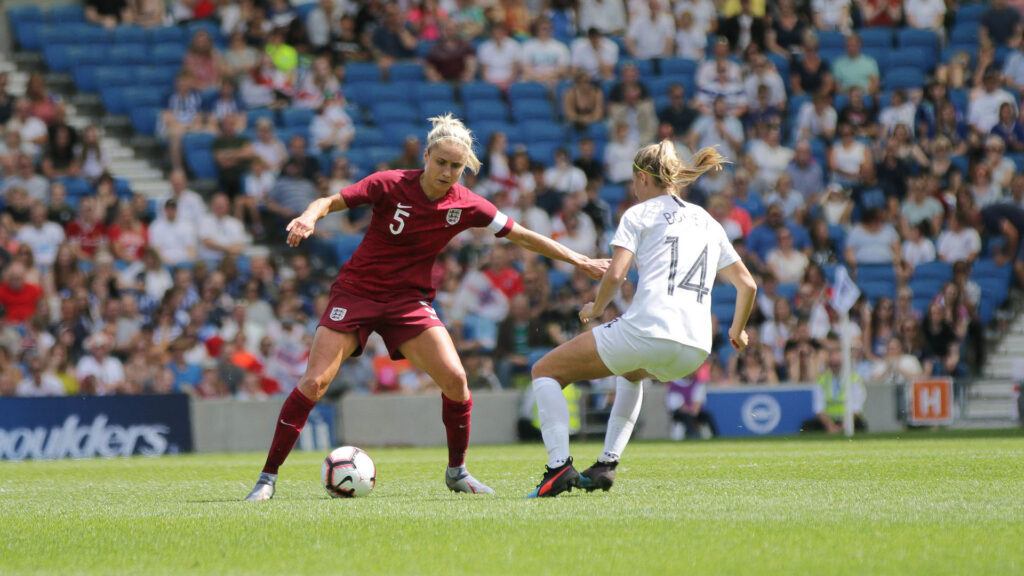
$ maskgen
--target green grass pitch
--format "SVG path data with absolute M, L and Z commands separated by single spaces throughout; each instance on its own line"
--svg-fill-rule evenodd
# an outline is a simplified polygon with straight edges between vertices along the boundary
M 634 444 L 629 447 L 612 492 L 577 492 L 544 501 L 523 499 L 539 479 L 546 456 L 541 445 L 470 448 L 470 469 L 499 492 L 495 497 L 453 495 L 443 486 L 443 449 L 369 449 L 378 467 L 378 486 L 368 498 L 331 500 L 318 483 L 321 454 L 295 453 L 283 469 L 276 499 L 262 503 L 241 503 L 260 469 L 264 455 L 185 455 L 167 458 L 0 463 L 0 574 L 518 574 L 923 574 L 1024 574 L 1024 433 L 908 435 L 897 437 L 834 438 Z M 574 445 L 580 470 L 590 464 L 600 447 L 594 443 Z

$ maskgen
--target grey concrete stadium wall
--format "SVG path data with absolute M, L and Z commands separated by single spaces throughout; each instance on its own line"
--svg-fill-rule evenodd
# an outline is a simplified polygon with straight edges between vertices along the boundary
M 337 444 L 349 444 L 368 447 L 383 446 L 444 446 L 446 442 L 445 431 L 440 418 L 441 406 L 440 396 L 435 394 L 418 395 L 349 395 L 336 405 L 335 427 Z M 193 439 L 196 452 L 225 452 L 264 451 L 269 447 L 277 417 L 283 400 L 257 401 L 201 400 L 192 402 Z M 474 397 L 472 440 L 474 444 L 504 444 L 517 442 L 516 424 L 520 410 L 521 395 L 516 391 L 476 391 Z M 666 388 L 662 386 L 646 386 L 640 422 L 635 433 L 635 438 L 653 440 L 668 438 L 671 424 L 665 405 Z M 897 394 L 894 386 L 870 386 L 864 408 L 864 415 L 872 432 L 901 430 L 904 426 L 897 419 Z

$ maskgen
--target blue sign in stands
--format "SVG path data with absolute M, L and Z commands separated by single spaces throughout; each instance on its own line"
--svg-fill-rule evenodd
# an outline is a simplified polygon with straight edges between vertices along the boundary
M 813 403 L 814 385 L 783 385 L 779 386 L 747 386 L 736 388 L 708 388 L 705 408 L 715 423 L 719 437 L 781 435 L 798 434 L 804 421 L 814 418 Z
M 48 459 L 127 456 L 136 455 L 154 456 L 192 451 L 192 432 L 188 397 L 183 394 L 168 395 L 44 398 L 0 398 L 0 460 Z

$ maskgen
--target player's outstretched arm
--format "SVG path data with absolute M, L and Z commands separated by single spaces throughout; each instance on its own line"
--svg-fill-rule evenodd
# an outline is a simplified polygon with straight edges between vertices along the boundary
M 303 213 L 288 224 L 286 228 L 288 235 L 286 242 L 288 246 L 295 247 L 304 239 L 309 238 L 314 233 L 316 222 L 329 213 L 348 209 L 340 193 L 328 197 L 320 198 L 311 202 Z
M 516 223 L 505 238 L 529 250 L 540 254 L 549 258 L 569 263 L 584 271 L 593 279 L 600 279 L 608 268 L 610 261 L 606 259 L 593 259 L 580 254 L 545 236 L 536 233 Z
M 754 305 L 757 288 L 755 281 L 743 261 L 738 261 L 719 270 L 718 273 L 721 277 L 735 286 L 737 290 L 737 296 L 733 321 L 729 330 L 730 342 L 735 349 L 742 350 L 748 345 L 748 337 L 745 329 Z
M 628 274 L 629 269 L 634 257 L 633 253 L 627 249 L 615 245 L 613 249 L 613 255 L 610 265 L 601 280 L 595 300 L 584 305 L 579 314 L 580 319 L 585 323 L 592 319 L 601 317 L 608 305 L 619 291 Z

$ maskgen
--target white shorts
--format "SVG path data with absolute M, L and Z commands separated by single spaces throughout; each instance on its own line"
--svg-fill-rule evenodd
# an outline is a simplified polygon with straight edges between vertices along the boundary
M 621 375 L 638 370 L 644 370 L 662 382 L 678 379 L 689 375 L 702 365 L 709 354 L 705 351 L 667 339 L 648 337 L 620 318 L 616 319 L 593 329 L 598 353 L 601 359 L 611 372 L 617 375 Z

